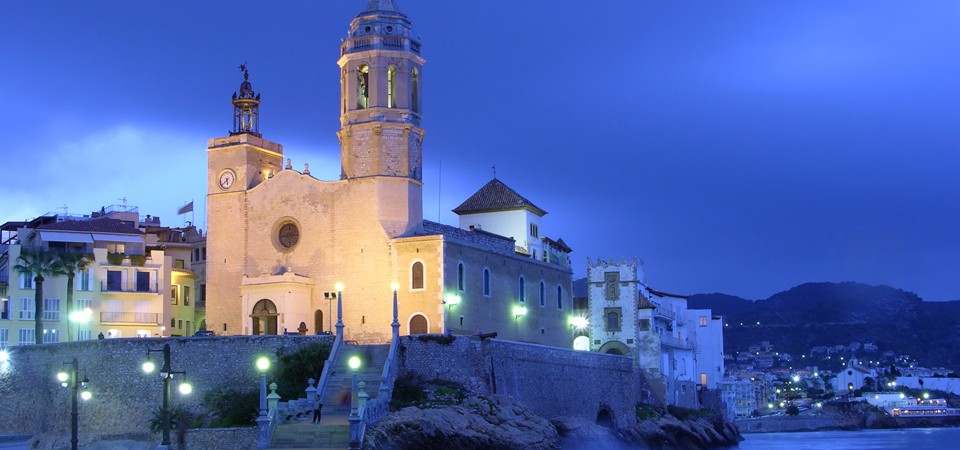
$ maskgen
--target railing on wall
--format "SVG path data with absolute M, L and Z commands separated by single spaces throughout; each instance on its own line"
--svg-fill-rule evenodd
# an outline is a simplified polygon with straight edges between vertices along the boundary
M 367 402 L 368 395 L 364 392 L 362 383 L 356 395 L 358 396 L 358 408 L 356 417 L 352 414 L 348 421 L 350 425 L 350 448 L 361 448 L 367 425 L 375 424 L 389 413 L 389 406 L 399 366 L 397 355 L 397 350 L 399 343 L 399 325 L 398 318 L 397 293 L 394 289 L 393 306 L 392 337 L 388 354 L 383 370 L 378 395 L 373 401 Z

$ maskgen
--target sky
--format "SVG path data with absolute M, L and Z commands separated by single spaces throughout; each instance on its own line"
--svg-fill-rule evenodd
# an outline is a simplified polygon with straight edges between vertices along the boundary
M 575 278 L 586 274 L 587 259 L 641 259 L 649 286 L 679 294 L 720 292 L 757 300 L 805 282 L 853 281 L 894 286 L 933 300 L 960 300 L 960 26 L 960 2 L 814 1 L 643 1 L 491 0 L 485 1 L 397 0 L 423 43 L 424 218 L 456 225 L 452 209 L 495 176 L 547 211 L 540 233 L 570 244 Z M 48 212 L 82 214 L 124 202 L 175 227 L 191 220 L 205 227 L 206 139 L 227 135 L 233 123 L 230 97 L 243 79 L 237 66 L 247 62 L 254 89 L 261 94 L 260 129 L 265 138 L 281 144 L 296 169 L 308 162 L 315 178 L 339 178 L 338 56 L 350 20 L 365 7 L 365 0 L 312 1 L 136 2 L 116 0 L 31 2 L 4 0 L 0 22 L 0 107 L 5 174 L 0 180 L 0 222 L 26 220 Z M 176 209 L 194 200 L 196 213 L 178 216 Z

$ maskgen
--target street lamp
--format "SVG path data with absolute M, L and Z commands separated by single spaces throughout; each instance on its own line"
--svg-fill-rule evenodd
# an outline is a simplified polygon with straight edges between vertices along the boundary
M 266 374 L 269 369 L 271 364 L 269 358 L 265 356 L 261 356 L 256 361 L 256 367 L 260 374 L 260 407 L 259 416 L 264 418 L 267 414 L 266 403 Z
M 147 349 L 147 359 L 142 365 L 143 372 L 149 374 L 153 372 L 157 367 L 150 357 L 150 353 L 159 352 L 163 354 L 163 364 L 160 370 L 159 375 L 163 382 L 163 400 L 161 412 L 162 438 L 161 446 L 170 446 L 170 409 L 169 405 L 170 401 L 170 380 L 174 374 L 180 374 L 184 375 L 184 380 L 180 383 L 179 391 L 184 395 L 192 393 L 192 387 L 186 379 L 186 371 L 173 371 L 171 367 L 170 349 L 169 344 L 164 344 L 163 348 L 159 350 Z
M 64 366 L 69 366 L 69 371 L 61 371 L 57 374 L 57 378 L 62 387 L 68 387 L 72 389 L 71 404 L 71 450 L 78 450 L 78 399 L 86 401 L 92 398 L 92 395 L 87 388 L 89 381 L 86 377 L 81 381 L 78 376 L 79 372 L 78 360 L 75 357 L 72 361 L 63 363 Z M 82 387 L 82 391 L 78 390 Z
M 338 282 L 335 284 L 336 296 L 338 304 L 338 315 L 337 313 L 338 320 L 336 324 L 337 336 L 337 340 L 342 340 L 343 336 L 343 331 L 344 325 L 342 321 L 342 293 L 344 286 L 342 282 Z
M 359 430 L 358 426 L 361 419 L 360 418 L 358 408 L 358 384 L 357 371 L 361 366 L 362 361 L 359 356 L 353 355 L 348 360 L 348 366 L 353 373 L 351 395 L 351 411 L 347 421 L 350 423 L 350 437 L 349 448 L 354 449 L 359 448 Z
M 81 331 L 81 326 L 89 322 L 91 318 L 92 314 L 92 310 L 88 307 L 80 311 L 74 311 L 69 314 L 69 320 L 77 324 L 77 341 L 82 340 L 80 339 Z

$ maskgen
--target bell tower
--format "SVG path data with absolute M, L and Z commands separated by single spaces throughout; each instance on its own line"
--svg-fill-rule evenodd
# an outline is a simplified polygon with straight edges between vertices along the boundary
M 397 7 L 394 0 L 368 0 L 366 8 L 351 21 L 347 37 L 341 45 L 341 57 L 338 62 L 341 72 L 341 129 L 338 133 L 341 145 L 342 180 L 369 177 L 385 177 L 404 178 L 420 187 L 422 176 L 422 142 L 425 131 L 420 127 L 422 105 L 421 100 L 422 67 L 425 60 L 420 56 L 420 42 L 413 37 L 410 20 Z

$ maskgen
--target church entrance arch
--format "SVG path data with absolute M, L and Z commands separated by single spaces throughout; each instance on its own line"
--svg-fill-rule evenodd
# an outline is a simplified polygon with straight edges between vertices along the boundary
M 319 334 L 326 330 L 324 328 L 323 318 L 323 314 L 322 310 L 315 310 L 314 319 L 315 321 L 314 328 L 317 332 Z
M 409 334 L 413 335 L 416 334 L 428 334 L 428 323 L 426 317 L 421 314 L 416 314 L 409 320 Z
M 252 324 L 251 330 L 253 335 L 277 335 L 277 319 L 278 315 L 276 306 L 273 302 L 267 299 L 261 299 L 254 305 L 251 316 Z

